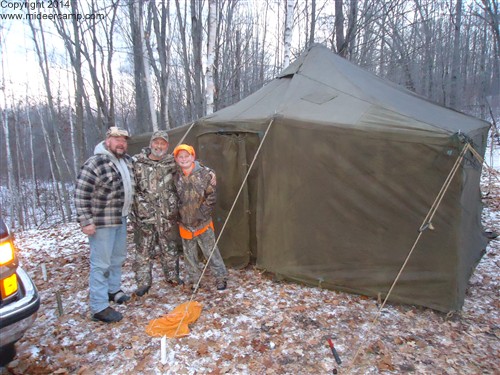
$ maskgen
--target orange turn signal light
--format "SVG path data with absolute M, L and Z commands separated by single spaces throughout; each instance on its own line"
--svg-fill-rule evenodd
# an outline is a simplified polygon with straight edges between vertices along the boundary
M 2 280 L 1 281 L 0 286 L 0 290 L 2 299 L 8 298 L 9 297 L 17 292 L 18 288 L 18 285 L 17 276 L 14 272 L 14 274 Z

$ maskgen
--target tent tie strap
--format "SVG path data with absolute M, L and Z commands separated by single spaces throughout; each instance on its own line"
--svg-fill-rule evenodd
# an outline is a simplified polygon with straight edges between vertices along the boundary
M 428 222 L 424 224 L 419 228 L 418 232 L 423 232 L 428 229 L 430 230 L 434 230 L 435 229 L 432 223 L 433 222 Z

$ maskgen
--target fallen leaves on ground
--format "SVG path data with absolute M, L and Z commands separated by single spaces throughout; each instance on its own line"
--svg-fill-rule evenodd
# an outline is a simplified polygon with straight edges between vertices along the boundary
M 378 310 L 376 299 L 278 281 L 251 267 L 241 270 L 230 270 L 230 279 L 227 290 L 218 293 L 209 275 L 194 299 L 204 305 L 201 316 L 191 327 L 189 337 L 167 340 L 167 363 L 160 363 L 160 339 L 148 336 L 144 330 L 150 320 L 162 316 L 191 297 L 186 292 L 164 283 L 158 263 L 154 268 L 154 285 L 145 297 L 133 297 L 128 304 L 115 306 L 125 316 L 121 322 L 109 325 L 91 321 L 88 308 L 88 249 L 86 239 L 75 224 L 66 224 L 49 229 L 19 233 L 16 240 L 23 265 L 38 286 L 42 301 L 38 317 L 33 326 L 17 344 L 18 356 L 0 374 L 27 374 L 330 374 L 335 367 L 339 373 L 366 374 L 498 374 L 500 353 L 499 240 L 491 241 L 484 256 L 471 279 L 462 311 L 450 316 L 428 309 L 405 305 L 386 305 L 377 322 L 373 322 Z M 500 231 L 500 188 L 489 186 L 483 218 L 486 229 Z M 136 288 L 129 258 L 124 266 L 123 287 L 129 293 Z M 331 336 L 342 361 L 341 365 L 336 364 L 327 340 Z M 59 315 L 57 293 L 61 296 L 63 315 Z M 42 265 L 46 267 L 47 277 L 45 281 Z M 356 362 L 351 362 L 357 352 Z

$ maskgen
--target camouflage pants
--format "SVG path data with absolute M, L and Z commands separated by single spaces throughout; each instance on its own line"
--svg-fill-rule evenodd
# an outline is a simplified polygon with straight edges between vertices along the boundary
M 139 287 L 151 286 L 152 282 L 152 269 L 154 258 L 159 258 L 164 275 L 167 282 L 171 282 L 178 283 L 180 279 L 179 276 L 179 260 L 180 250 L 177 242 L 169 238 L 168 230 L 176 230 L 176 228 L 165 228 L 158 230 L 156 226 L 146 226 L 136 230 L 134 235 L 135 249 L 135 257 L 133 265 L 137 286 Z
M 199 261 L 198 256 L 198 245 L 206 259 L 208 259 L 215 244 L 215 236 L 213 230 L 209 228 L 208 230 L 190 240 L 182 239 L 183 249 L 187 274 L 186 279 L 187 283 L 191 284 L 195 284 L 198 280 L 201 274 L 202 266 Z M 213 275 L 218 280 L 225 280 L 228 274 L 223 260 L 217 247 L 216 247 L 210 260 L 209 267 Z

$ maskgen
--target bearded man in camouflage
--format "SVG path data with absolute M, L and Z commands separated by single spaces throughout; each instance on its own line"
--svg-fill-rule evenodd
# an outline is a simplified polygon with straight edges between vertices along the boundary
M 135 293 L 138 296 L 142 296 L 148 292 L 152 283 L 152 272 L 153 260 L 158 256 L 160 261 L 166 281 L 173 286 L 180 285 L 182 281 L 179 276 L 179 257 L 181 249 L 177 223 L 178 215 L 178 200 L 173 181 L 173 174 L 176 170 L 176 164 L 174 158 L 167 153 L 169 137 L 166 131 L 156 131 L 151 138 L 149 147 L 144 148 L 141 152 L 133 157 L 133 164 L 136 186 L 131 221 L 133 225 L 136 250 L 133 267 L 138 288 Z

